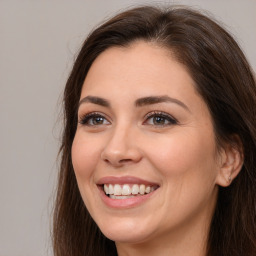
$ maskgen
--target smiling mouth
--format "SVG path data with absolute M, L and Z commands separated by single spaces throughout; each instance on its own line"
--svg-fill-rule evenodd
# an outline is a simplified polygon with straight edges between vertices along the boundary
M 112 199 L 127 199 L 144 195 L 149 194 L 156 190 L 159 186 L 154 185 L 136 184 L 122 184 L 124 185 L 118 184 L 104 184 L 103 186 L 103 190 L 107 196 L 111 198 Z

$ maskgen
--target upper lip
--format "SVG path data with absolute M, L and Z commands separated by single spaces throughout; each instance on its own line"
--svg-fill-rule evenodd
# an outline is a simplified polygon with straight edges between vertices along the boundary
M 97 183 L 97 185 L 110 184 L 121 184 L 119 185 L 128 184 L 142 184 L 154 186 L 159 186 L 157 183 L 145 180 L 137 177 L 131 176 L 120 176 L 122 177 L 114 176 L 105 176 L 107 177 L 100 178 Z

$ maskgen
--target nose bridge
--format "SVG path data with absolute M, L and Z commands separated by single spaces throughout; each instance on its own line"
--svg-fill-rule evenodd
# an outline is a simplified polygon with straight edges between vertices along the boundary
M 107 146 L 106 144 L 106 148 L 108 148 L 111 150 L 123 152 L 125 152 L 127 148 L 129 145 L 127 144 L 127 140 L 129 136 L 129 132 L 131 129 L 125 125 L 118 124 L 115 128 L 114 128 L 110 137 Z
M 125 122 L 120 123 L 115 126 L 112 130 L 108 140 L 102 153 L 102 159 L 107 162 L 113 165 L 114 166 L 119 166 L 125 164 L 123 163 L 132 162 L 136 162 L 140 160 L 140 153 L 138 148 L 136 144 L 135 128 L 130 124 L 128 124 Z

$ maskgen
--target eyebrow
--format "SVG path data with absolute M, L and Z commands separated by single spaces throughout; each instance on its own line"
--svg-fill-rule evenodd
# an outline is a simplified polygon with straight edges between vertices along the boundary
M 166 95 L 162 95 L 164 96 L 151 96 L 140 98 L 135 101 L 135 106 L 137 107 L 141 107 L 147 105 L 151 105 L 161 103 L 169 102 L 177 104 L 182 107 L 186 110 L 190 112 L 190 111 L 186 104 L 185 104 L 181 101 L 175 98 L 172 98 Z M 99 105 L 105 107 L 111 107 L 111 105 L 109 101 L 103 98 L 94 96 L 86 96 L 86 97 L 80 100 L 79 102 L 78 109 L 82 103 L 91 103 Z
M 88 96 L 84 98 L 79 101 L 78 109 L 82 103 L 91 103 L 103 106 L 104 107 L 110 107 L 110 105 L 109 101 L 106 100 L 106 99 L 99 97 L 92 96 Z
M 190 111 L 186 104 L 185 104 L 181 101 L 175 98 L 172 98 L 166 95 L 162 96 L 154 96 L 144 97 L 136 100 L 135 102 L 135 106 L 142 106 L 155 104 L 169 102 L 177 104 L 182 107 L 186 110 L 190 112 Z

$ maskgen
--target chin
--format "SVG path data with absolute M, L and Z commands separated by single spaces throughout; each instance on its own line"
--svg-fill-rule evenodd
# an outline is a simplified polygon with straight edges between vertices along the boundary
M 147 227 L 130 222 L 126 221 L 122 222 L 124 223 L 118 222 L 114 224 L 110 222 L 108 223 L 111 223 L 107 226 L 103 226 L 99 225 L 99 229 L 100 228 L 102 233 L 109 239 L 115 242 L 124 243 L 131 243 L 133 244 L 142 242 L 149 239 L 153 232 L 153 230 L 152 230 Z
M 117 243 L 121 243 L 136 244 L 144 242 L 148 240 L 148 236 L 146 234 L 142 234 L 137 232 L 132 232 L 128 233 L 123 231 L 118 231 L 114 232 L 109 232 L 103 233 L 107 238 Z

